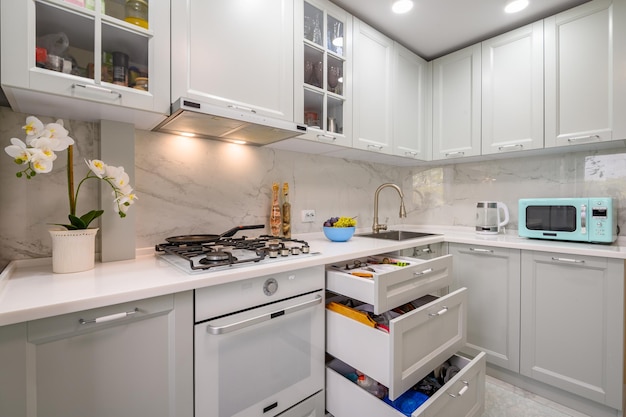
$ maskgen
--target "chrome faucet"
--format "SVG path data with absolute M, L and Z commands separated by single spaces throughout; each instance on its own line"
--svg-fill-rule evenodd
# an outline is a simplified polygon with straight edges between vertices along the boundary
M 402 191 L 398 185 L 390 183 L 384 183 L 378 187 L 375 193 L 374 208 L 374 214 L 373 229 L 372 227 L 374 233 L 379 233 L 380 230 L 387 230 L 387 224 L 378 224 L 378 210 L 379 194 L 381 190 L 387 187 L 393 188 L 399 193 L 401 201 L 400 202 L 400 208 L 399 217 L 401 218 L 406 217 L 406 211 L 404 203 L 404 196 Z

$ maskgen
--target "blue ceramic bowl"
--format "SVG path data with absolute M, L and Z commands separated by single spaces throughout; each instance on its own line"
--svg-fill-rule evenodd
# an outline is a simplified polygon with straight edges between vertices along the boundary
M 350 239 L 353 235 L 355 231 L 355 227 L 323 227 L 324 235 L 330 240 L 336 242 L 344 242 Z

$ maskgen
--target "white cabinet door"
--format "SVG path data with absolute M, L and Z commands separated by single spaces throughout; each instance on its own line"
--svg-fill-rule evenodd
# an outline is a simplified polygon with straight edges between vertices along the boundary
M 183 96 L 220 106 L 234 107 L 279 119 L 294 121 L 293 90 L 294 35 L 293 31 L 294 5 L 292 0 L 269 0 L 261 2 L 251 2 L 247 0 L 172 0 L 172 73 L 171 96 L 173 101 Z
M 169 3 L 157 1 L 150 1 L 148 29 L 124 21 L 124 6 L 113 2 L 95 2 L 95 10 L 63 2 L 48 0 L 27 0 L 21 1 L 1 0 L 1 12 L 1 81 L 8 100 L 14 111 L 39 115 L 94 121 L 105 119 L 131 123 L 142 129 L 150 129 L 164 119 L 169 110 L 169 64 L 169 45 L 170 40 Z M 126 57 L 127 76 L 113 80 L 112 57 L 118 53 Z M 147 91 L 133 88 L 138 74 L 149 79 Z M 40 48 L 40 58 L 47 54 L 48 60 L 37 58 L 36 45 Z M 65 58 L 63 66 L 56 66 L 57 58 Z M 104 10 L 100 5 L 106 3 L 109 7 Z
M 483 42 L 482 47 L 482 154 L 494 154 L 515 151 L 543 148 L 544 125 L 543 120 L 543 21 L 535 23 Z
M 480 155 L 481 149 L 481 48 L 479 43 L 437 59 L 433 61 L 433 160 Z
M 396 42 L 394 45 L 392 90 L 393 94 L 393 154 L 423 160 L 430 160 L 432 156 L 432 143 L 431 138 L 428 134 L 428 129 L 430 125 L 431 105 L 430 87 L 431 73 L 431 65 L 421 58 Z
M 614 57 L 613 44 L 614 40 L 612 26 L 618 23 L 613 21 L 613 6 L 611 0 L 596 0 L 546 19 L 545 20 L 545 147 L 551 147 L 612 140 L 614 119 L 616 116 L 613 110 L 613 93 L 614 77 L 623 77 L 619 74 L 613 74 L 613 63 Z
M 624 260 L 540 252 L 522 251 L 521 356 L 520 370 L 523 375 L 617 409 L 622 409 L 622 386 L 624 334 Z
M 81 416 L 104 417 L 116 416 L 193 417 L 193 327 L 192 294 L 188 292 L 105 307 L 43 319 L 0 329 L 0 361 L 3 371 L 0 375 L 0 385 L 6 395 L 0 403 L 0 416 L 77 417 Z
M 486 352 L 488 362 L 519 373 L 520 309 L 520 251 L 513 249 L 449 243 L 449 252 L 453 260 L 453 269 L 452 289 L 468 287 L 467 351 L 473 354 L 479 351 Z
M 391 81 L 393 41 L 354 17 L 353 35 L 354 49 L 354 61 L 353 72 L 354 76 L 353 107 L 353 147 L 373 151 L 389 154 L 392 152 L 392 114 Z

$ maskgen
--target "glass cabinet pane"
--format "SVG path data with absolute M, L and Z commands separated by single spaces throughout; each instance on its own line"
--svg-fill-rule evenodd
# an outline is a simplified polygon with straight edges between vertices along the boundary
M 103 23 L 102 28 L 102 47 L 103 55 L 107 60 L 103 63 L 103 67 L 107 67 L 110 65 L 112 77 L 103 81 L 113 82 L 118 85 L 141 89 L 148 89 L 142 87 L 143 81 L 148 82 L 149 72 L 148 63 L 149 37 L 141 33 L 121 30 L 118 27 Z M 137 79 L 140 78 L 140 87 L 137 86 Z
M 304 95 L 304 122 L 308 127 L 315 128 L 323 128 L 321 116 L 323 118 L 323 96 L 317 92 L 305 88 Z
M 344 24 L 329 14 L 327 17 L 327 49 L 336 54 L 343 57 L 344 33 Z
M 344 114 L 343 107 L 344 101 L 340 99 L 329 96 L 327 102 L 327 115 L 328 113 L 326 129 L 328 132 L 343 134 L 343 123 L 344 125 L 343 114 Z
M 304 83 L 321 89 L 324 82 L 324 56 L 322 52 L 307 45 L 305 45 L 304 54 Z
M 36 66 L 54 71 L 72 74 L 84 77 L 88 77 L 87 68 L 89 62 L 93 62 L 94 52 L 94 28 L 95 22 L 92 16 L 85 14 L 74 13 L 52 5 L 36 2 Z
M 344 62 L 331 56 L 328 56 L 327 71 L 327 90 L 332 93 L 340 95 L 344 94 L 343 93 L 343 68 Z
M 304 38 L 322 47 L 323 43 L 322 35 L 323 31 L 323 11 L 305 2 L 304 5 Z

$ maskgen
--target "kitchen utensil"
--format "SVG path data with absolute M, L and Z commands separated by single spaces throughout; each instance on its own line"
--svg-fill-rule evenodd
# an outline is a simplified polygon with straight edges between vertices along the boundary
M 165 240 L 170 243 L 185 244 L 195 243 L 196 244 L 205 243 L 215 241 L 223 237 L 228 237 L 232 236 L 237 232 L 241 230 L 260 229 L 265 228 L 265 225 L 250 225 L 246 226 L 237 226 L 219 235 L 211 234 L 185 235 L 170 237 L 166 238 Z
M 509 218 L 509 213 L 508 208 L 504 203 L 495 201 L 481 201 L 477 203 L 476 220 L 476 225 L 475 229 L 477 234 L 498 234 L 505 225 L 508 224 Z M 501 213 L 503 214 L 503 218 L 501 217 Z
M 327 119 L 327 129 L 329 132 L 333 132 L 336 133 L 337 131 L 336 121 L 335 118 L 329 117 Z

